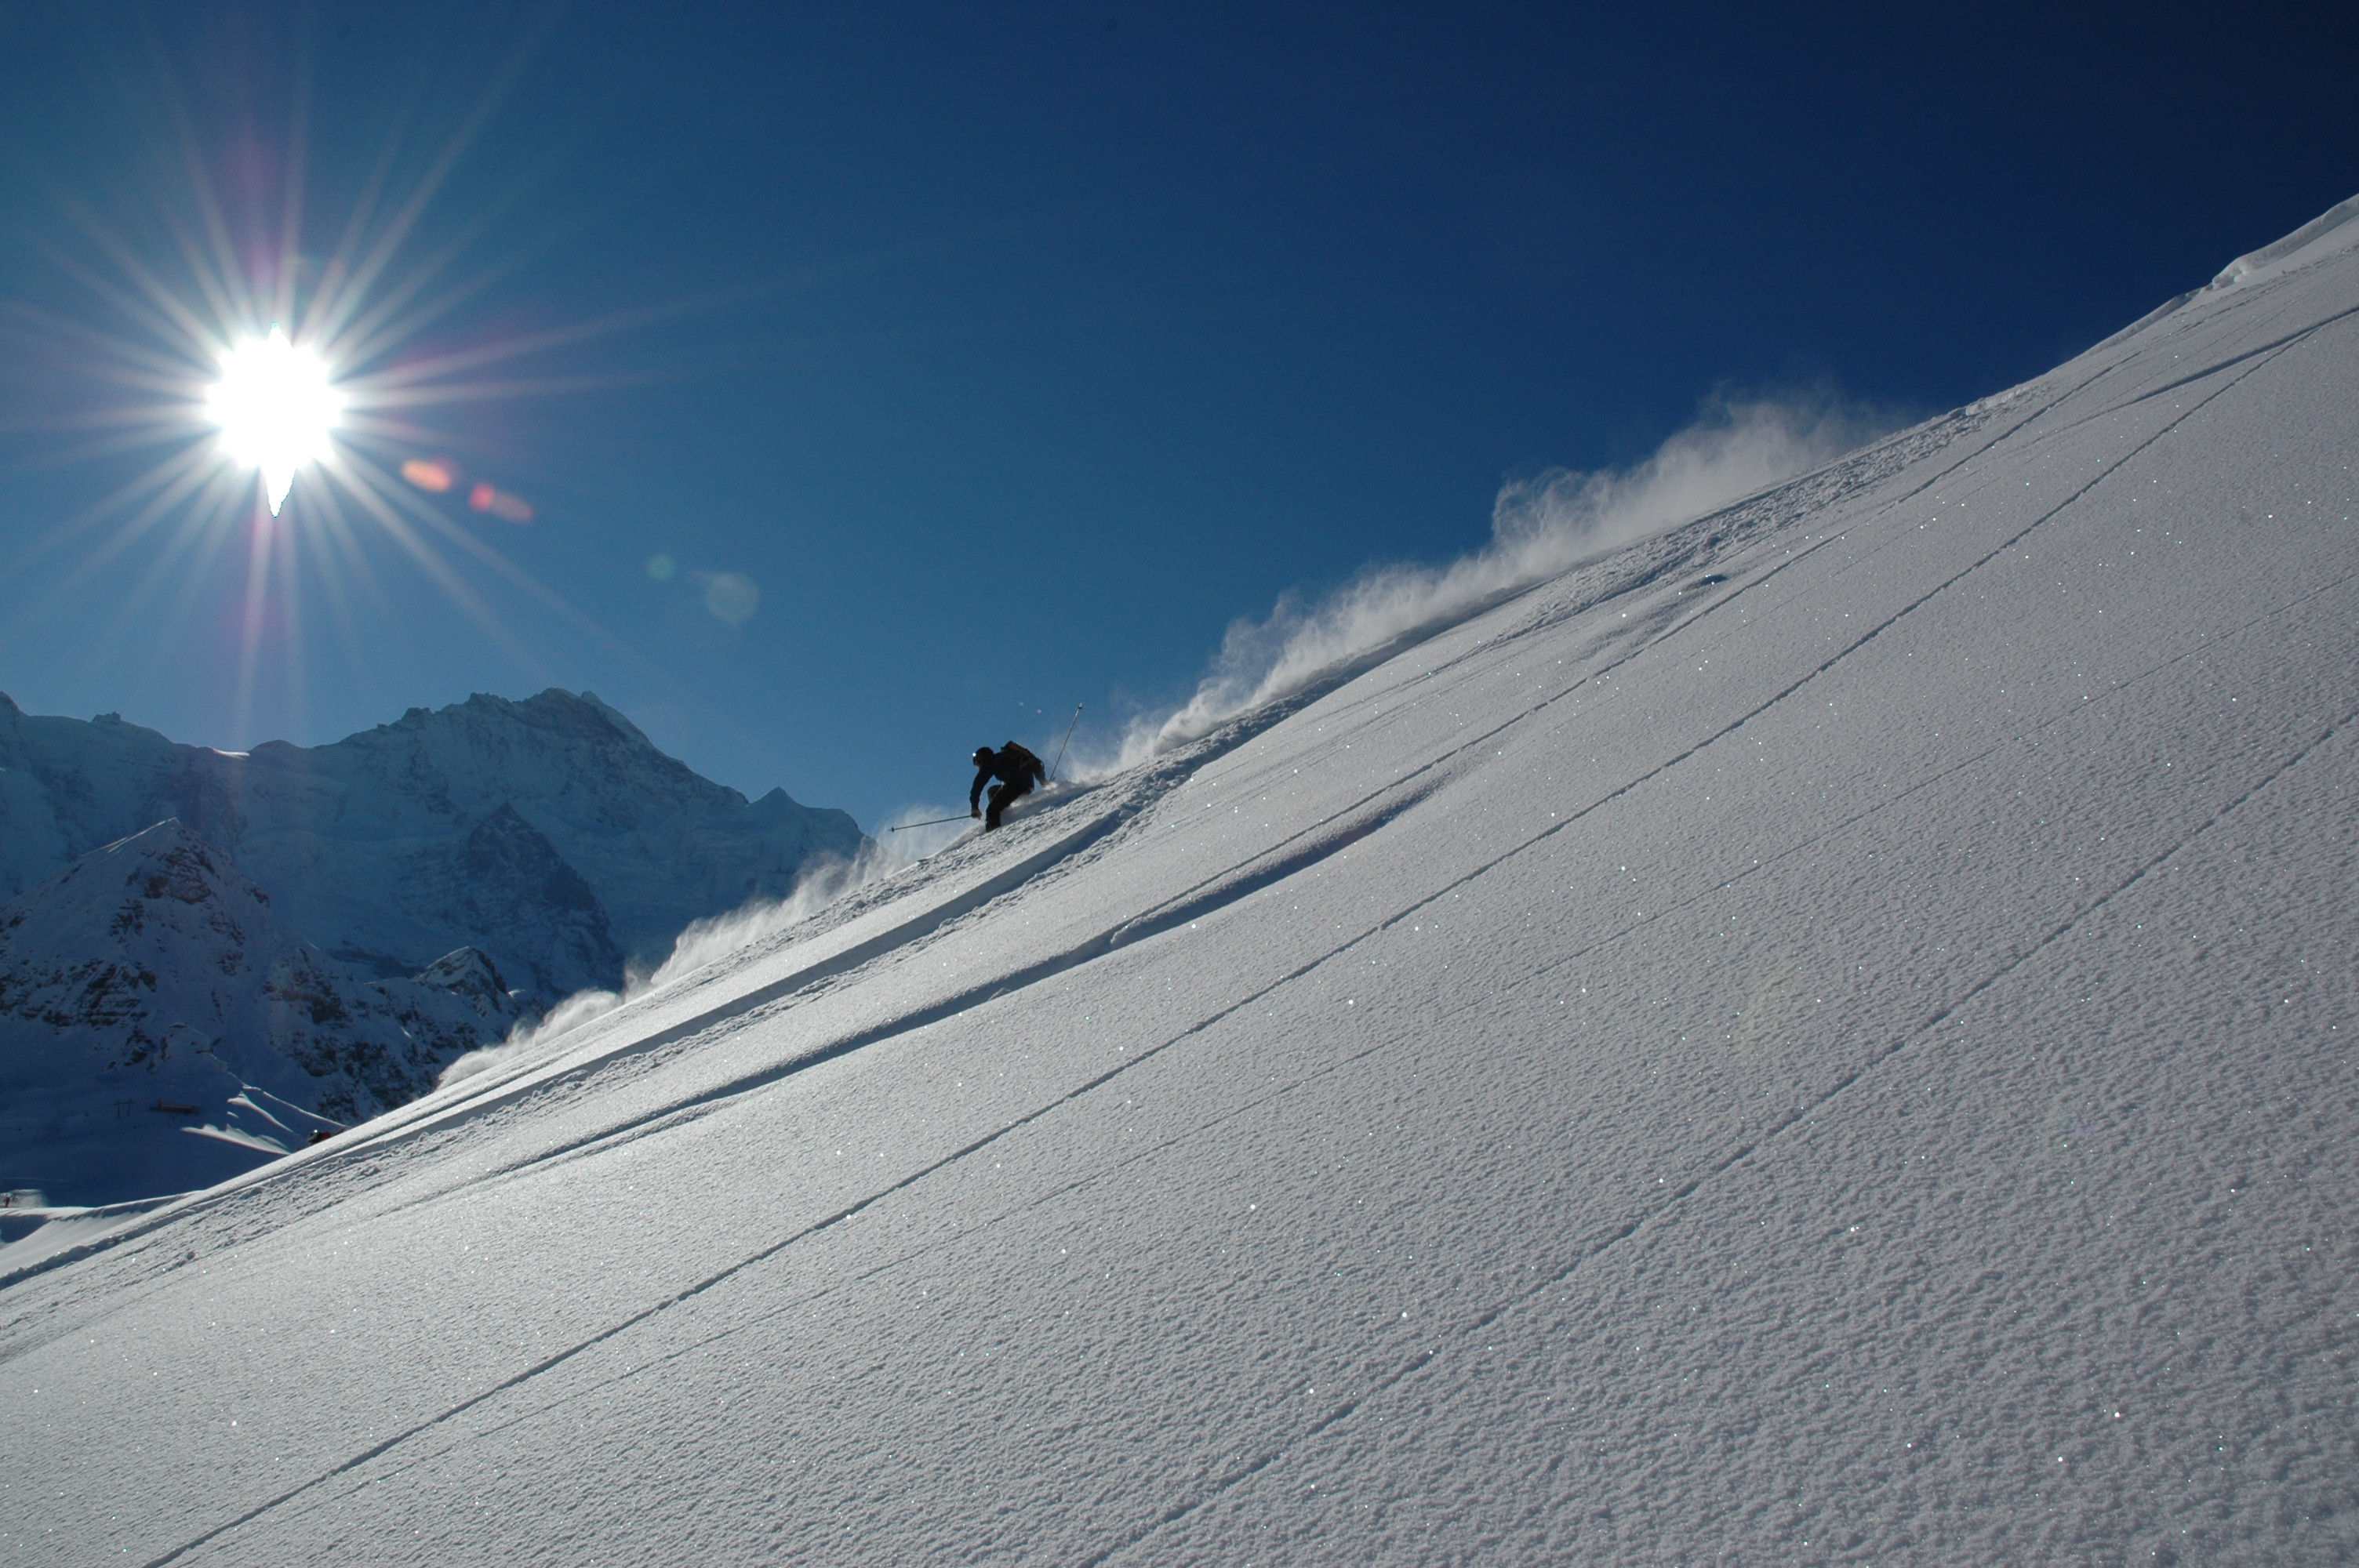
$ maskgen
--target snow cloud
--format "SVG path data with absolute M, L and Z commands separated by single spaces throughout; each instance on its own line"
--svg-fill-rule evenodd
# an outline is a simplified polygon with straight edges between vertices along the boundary
M 727 914 L 691 923 L 676 940 L 670 955 L 654 972 L 631 981 L 625 1000 L 668 988 L 711 963 L 798 924 L 855 890 L 903 868 L 909 860 L 893 847 L 870 838 L 851 860 L 827 859 L 804 872 L 788 898 L 773 902 L 756 901 Z
M 503 1043 L 455 1059 L 442 1072 L 436 1087 L 445 1089 L 485 1071 L 542 1054 L 560 1037 L 628 1003 L 667 989 L 717 960 L 797 925 L 847 894 L 906 867 L 916 858 L 899 845 L 872 838 L 849 861 L 827 857 L 806 870 L 786 899 L 752 902 L 730 913 L 692 923 L 676 938 L 669 956 L 654 970 L 631 973 L 622 990 L 589 989 L 568 997 L 538 1020 L 519 1025 Z
M 1491 540 L 1483 548 L 1443 567 L 1372 566 L 1322 599 L 1308 602 L 1289 591 L 1261 621 L 1240 619 L 1229 627 L 1219 653 L 1190 701 L 1172 714 L 1141 716 L 1130 727 L 1113 766 L 1125 767 L 1199 736 L 1233 716 L 1299 690 L 1316 678 L 1407 633 L 1441 630 L 1512 592 L 1824 464 L 1898 423 L 1831 396 L 1713 400 L 1697 422 L 1667 440 L 1651 457 L 1627 470 L 1581 472 L 1558 468 L 1505 485 L 1495 500 Z

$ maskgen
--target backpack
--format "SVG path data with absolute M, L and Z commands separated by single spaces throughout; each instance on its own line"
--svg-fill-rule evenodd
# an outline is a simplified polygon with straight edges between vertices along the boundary
M 1006 742 L 1001 749 L 1000 755 L 1020 764 L 1019 778 L 1027 773 L 1035 784 L 1045 784 L 1047 777 L 1047 768 L 1036 755 L 1012 740 Z

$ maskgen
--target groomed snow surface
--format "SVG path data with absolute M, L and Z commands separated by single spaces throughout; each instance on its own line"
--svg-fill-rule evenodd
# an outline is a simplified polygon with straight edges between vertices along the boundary
M 1730 511 L 1558 579 L 1368 669 L 967 841 L 814 921 L 317 1149 L 13 1269 L 0 1303 L 0 1557 L 10 1563 L 1497 1562 L 2335 1562 L 2359 1555 L 2354 861 L 2359 860 L 2358 261 L 2348 226 L 2027 384 Z

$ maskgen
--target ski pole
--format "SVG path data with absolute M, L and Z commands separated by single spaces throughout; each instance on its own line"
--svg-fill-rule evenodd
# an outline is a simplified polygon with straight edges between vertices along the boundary
M 1050 781 L 1054 782 L 1064 753 L 1083 704 L 1077 703 L 1075 712 L 1069 725 L 1067 733 L 1060 744 L 1056 760 L 1050 770 Z
M 888 827 L 888 832 L 897 832 L 916 827 L 937 825 L 949 822 L 968 820 L 966 814 L 918 822 L 898 825 Z

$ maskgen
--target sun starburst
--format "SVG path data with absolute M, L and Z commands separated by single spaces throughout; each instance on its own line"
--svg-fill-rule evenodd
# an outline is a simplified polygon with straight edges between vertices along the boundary
M 270 513 L 277 515 L 301 466 L 332 457 L 332 438 L 346 399 L 332 384 L 329 367 L 315 351 L 293 343 L 276 324 L 265 338 L 244 341 L 221 358 L 221 377 L 207 393 L 208 412 L 219 427 L 222 449 L 234 461 L 257 470 Z
M 511 420 L 496 441 L 472 407 L 612 387 L 646 377 L 579 366 L 583 346 L 735 297 L 671 299 L 524 331 L 488 324 L 534 314 L 495 296 L 541 243 L 495 238 L 492 211 L 444 212 L 454 173 L 485 135 L 546 26 L 501 38 L 505 61 L 413 106 L 411 131 L 375 147 L 377 160 L 355 184 L 339 164 L 316 181 L 337 194 L 333 211 L 313 207 L 311 62 L 298 57 L 282 129 L 241 122 L 233 155 L 160 52 L 119 115 L 143 133 L 102 189 L 78 186 L 66 169 L 48 184 L 57 206 L 40 252 L 67 289 L 0 301 L 0 427 L 42 465 L 104 464 L 108 482 L 28 535 L 0 541 L 0 579 L 49 571 L 48 587 L 17 611 L 28 623 L 100 601 L 89 645 L 112 650 L 136 639 L 188 658 L 228 663 L 232 729 L 268 703 L 299 710 L 321 660 L 318 633 L 331 630 L 353 659 L 402 593 L 447 603 L 515 667 L 540 668 L 543 617 L 617 654 L 626 645 L 533 573 L 482 521 L 533 525 L 538 511 L 492 465 L 518 463 Z M 152 122 L 134 114 L 143 103 L 165 106 Z

